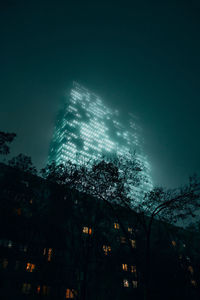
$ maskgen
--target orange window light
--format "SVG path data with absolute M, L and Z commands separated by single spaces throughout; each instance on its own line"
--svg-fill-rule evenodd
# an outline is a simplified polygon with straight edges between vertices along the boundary
M 114 223 L 114 227 L 115 229 L 119 229 L 119 223 Z
M 124 279 L 123 282 L 123 286 L 125 287 L 129 287 L 129 281 L 126 279 Z
M 132 273 L 136 273 L 136 266 L 131 265 L 133 266 L 131 266 L 131 271 Z
M 52 248 L 49 248 L 48 251 L 48 261 L 51 261 L 53 250 L 52 252 Z
M 128 269 L 128 265 L 126 264 L 122 264 L 122 269 L 125 271 L 129 270 Z
M 73 299 L 74 297 L 74 295 L 73 290 L 69 289 L 66 289 L 66 298 L 69 299 Z
M 33 272 L 35 268 L 35 264 L 29 263 L 27 263 L 26 266 L 26 270 L 29 272 Z

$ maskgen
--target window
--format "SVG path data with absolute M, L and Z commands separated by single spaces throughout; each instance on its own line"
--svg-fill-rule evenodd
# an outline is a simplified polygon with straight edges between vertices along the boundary
M 47 250 L 48 249 L 44 248 L 43 253 L 43 255 L 46 255 Z
M 128 227 L 128 232 L 132 234 L 133 230 L 131 227 Z
M 123 286 L 125 287 L 129 287 L 129 281 L 126 279 L 124 279 L 123 282 Z
M 192 279 L 191 281 L 191 285 L 195 287 L 197 286 L 196 280 Z
M 135 280 L 132 281 L 133 288 L 137 288 L 138 284 L 139 283 Z
M 49 248 L 48 251 L 48 261 L 51 261 L 52 255 L 52 248 Z
M 103 250 L 105 255 L 108 255 L 109 252 L 111 252 L 111 247 L 106 245 L 103 245 Z
M 42 294 L 45 295 L 49 295 L 50 288 L 48 286 L 44 285 L 43 284 L 42 290 Z
M 2 264 L 2 266 L 5 270 L 7 268 L 8 264 L 8 260 L 7 259 L 3 259 Z
M 122 269 L 125 271 L 129 270 L 128 269 L 128 265 L 126 264 L 122 264 Z
M 176 245 L 176 241 L 172 240 L 172 242 L 171 242 L 173 247 L 177 246 Z
M 8 243 L 8 248 L 11 248 L 13 245 L 12 241 L 9 240 Z
M 26 271 L 31 272 L 33 272 L 35 268 L 35 264 L 29 263 L 27 263 L 26 266 Z
M 69 299 L 73 299 L 74 297 L 74 290 L 68 289 L 66 289 L 66 298 Z
M 31 284 L 29 283 L 23 283 L 22 286 L 22 293 L 25 294 L 29 294 L 31 290 Z
M 136 273 L 136 266 L 131 265 L 131 271 L 132 273 Z
M 21 216 L 22 212 L 21 214 L 21 208 L 17 208 L 16 210 L 16 214 L 19 216 Z
M 119 229 L 119 223 L 114 223 L 114 227 L 115 229 Z
M 36 289 L 36 293 L 39 294 L 40 294 L 41 288 L 41 286 L 39 284 Z
M 122 243 L 126 243 L 126 238 L 124 237 L 120 237 L 121 244 Z
M 188 266 L 188 270 L 192 275 L 194 272 L 194 270 L 192 266 L 190 266 L 192 265 Z
M 20 266 L 20 261 L 16 261 L 15 268 L 15 270 L 18 270 Z
M 82 233 L 83 231 L 83 233 L 91 235 L 92 233 L 92 229 L 87 227 L 83 227 Z
M 132 248 L 136 248 L 136 241 L 131 239 L 130 240 Z

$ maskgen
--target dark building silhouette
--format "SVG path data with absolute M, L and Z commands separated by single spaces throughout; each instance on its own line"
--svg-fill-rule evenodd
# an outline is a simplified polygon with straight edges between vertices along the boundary
M 35 176 L 1 164 L 0 173 L 0 189 L 1 193 L 0 210 L 0 295 L 1 299 L 79 299 L 83 300 L 104 299 L 143 299 L 143 295 L 145 264 L 145 244 L 143 232 L 137 221 L 136 214 L 120 207 L 115 208 L 121 218 L 117 219 L 115 214 L 101 201 L 97 201 L 86 195 Z M 168 225 L 155 222 L 152 243 L 151 276 L 150 286 L 153 299 L 198 299 L 199 287 L 199 263 L 195 248 L 199 241 L 196 236 L 194 241 L 190 241 L 187 232 Z

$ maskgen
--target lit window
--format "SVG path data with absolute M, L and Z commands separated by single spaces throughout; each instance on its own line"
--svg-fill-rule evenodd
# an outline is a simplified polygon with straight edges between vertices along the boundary
M 106 245 L 103 245 L 103 250 L 105 255 L 107 255 L 110 251 L 111 253 L 111 247 Z
M 47 250 L 48 249 L 44 248 L 43 253 L 43 255 L 46 255 Z
M 114 223 L 114 227 L 115 229 L 119 229 L 119 223 Z
M 124 279 L 123 282 L 123 286 L 125 287 L 129 287 L 129 281 L 126 279 Z
M 42 294 L 45 295 L 49 295 L 50 288 L 47 286 L 45 284 L 42 288 Z
M 128 269 L 128 265 L 126 264 L 122 264 L 122 269 L 125 271 L 129 270 Z
M 11 248 L 13 244 L 12 241 L 9 240 L 8 243 L 8 248 Z
M 133 288 L 137 288 L 138 284 L 138 282 L 134 280 L 132 282 Z
M 176 246 L 176 242 L 174 240 L 171 242 L 174 247 Z
M 8 264 L 8 260 L 7 259 L 3 259 L 2 264 L 2 266 L 5 270 L 7 268 Z
M 38 285 L 36 290 L 37 294 L 40 294 L 41 288 L 41 287 L 42 286 Z
M 192 279 L 191 281 L 191 285 L 195 287 L 197 286 L 197 285 L 196 281 Z
M 192 275 L 194 272 L 194 270 L 192 266 L 188 266 L 188 270 Z
M 17 215 L 20 216 L 21 214 L 21 208 L 17 208 L 16 211 Z
M 26 271 L 31 272 L 33 272 L 35 268 L 35 264 L 29 263 L 27 263 L 26 266 Z
M 69 299 L 73 299 L 74 298 L 74 294 L 73 290 L 69 289 L 66 289 L 66 298 Z
M 136 266 L 131 265 L 133 266 L 131 266 L 131 271 L 132 273 L 136 273 Z
M 136 248 L 136 241 L 131 239 L 130 240 L 132 248 Z
M 48 261 L 51 261 L 52 255 L 52 248 L 49 248 L 48 251 Z
M 92 233 L 92 229 L 87 227 L 83 227 L 83 231 L 82 229 L 83 233 L 91 235 Z
M 120 237 L 121 243 L 126 243 L 126 238 L 124 237 Z
M 133 229 L 130 227 L 128 227 L 128 232 L 131 233 L 133 232 Z
M 25 294 L 29 294 L 31 290 L 31 284 L 29 283 L 23 283 L 22 286 L 22 293 Z

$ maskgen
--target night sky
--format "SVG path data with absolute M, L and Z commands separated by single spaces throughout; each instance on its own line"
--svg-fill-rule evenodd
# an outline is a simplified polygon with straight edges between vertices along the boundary
M 37 167 L 42 167 L 46 162 L 51 135 L 56 114 L 66 90 L 74 79 L 102 96 L 107 106 L 119 109 L 126 119 L 127 112 L 131 112 L 139 117 L 145 141 L 144 148 L 151 164 L 154 183 L 172 187 L 183 184 L 189 175 L 200 171 L 200 123 L 199 119 L 200 111 L 200 1 L 146 1 L 78 1 L 74 0 L 40 1 L 0 0 L 0 130 L 17 133 L 17 138 L 12 147 L 12 156 L 21 152 L 31 156 Z

